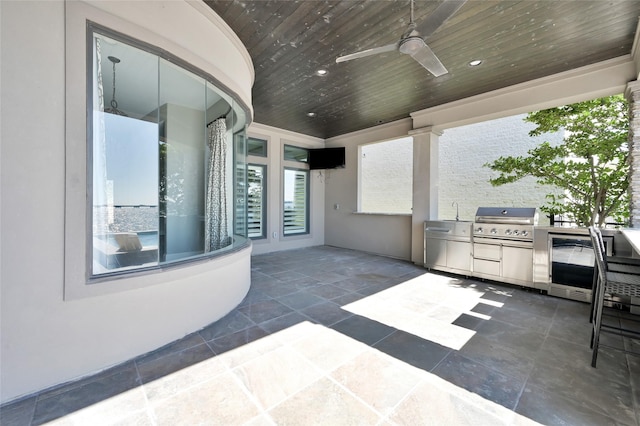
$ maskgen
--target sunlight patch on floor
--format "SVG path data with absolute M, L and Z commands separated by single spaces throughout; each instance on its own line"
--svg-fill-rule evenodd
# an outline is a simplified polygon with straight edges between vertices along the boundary
M 488 304 L 492 306 L 501 306 L 501 303 L 481 298 L 485 293 L 476 288 L 460 285 L 459 279 L 436 275 L 427 273 L 370 296 L 344 306 L 342 308 L 356 314 L 412 334 L 455 350 L 460 350 L 474 335 L 475 331 L 453 324 L 463 314 L 486 320 L 491 318 L 487 315 L 472 310 L 479 304 Z
M 400 424 L 432 423 L 447 424 L 537 424 L 529 419 L 471 392 L 323 325 L 302 322 L 275 333 L 177 371 L 56 420 L 51 424 L 200 424 L 214 421 L 226 424 L 300 424 L 302 418 L 307 423 L 336 424 L 354 420 L 376 423 L 390 420 Z

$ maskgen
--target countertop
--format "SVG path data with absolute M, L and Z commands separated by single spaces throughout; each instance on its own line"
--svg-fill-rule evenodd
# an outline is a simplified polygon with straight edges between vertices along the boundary
M 636 228 L 624 228 L 619 230 L 625 237 L 631 245 L 637 254 L 640 254 L 640 229 Z
M 567 234 L 584 235 L 589 235 L 588 228 L 582 227 L 560 227 L 550 226 L 538 225 L 534 227 L 534 232 L 539 231 L 547 233 Z

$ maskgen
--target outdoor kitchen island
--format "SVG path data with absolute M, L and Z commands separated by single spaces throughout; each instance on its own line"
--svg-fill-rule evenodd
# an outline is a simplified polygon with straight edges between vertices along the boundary
M 537 213 L 535 208 L 488 208 L 480 207 L 476 215 L 475 222 L 448 220 L 425 221 L 424 266 L 430 269 L 536 289 L 544 294 L 591 303 L 595 256 L 587 228 L 543 226 L 537 225 Z M 616 229 L 602 229 L 608 259 L 615 259 L 617 263 L 640 263 L 640 255 L 621 231 Z
M 533 229 L 537 221 L 537 213 L 535 208 L 505 208 L 479 207 L 476 214 L 475 222 L 442 220 L 425 222 L 425 243 L 424 266 L 428 268 L 528 287 L 533 287 Z

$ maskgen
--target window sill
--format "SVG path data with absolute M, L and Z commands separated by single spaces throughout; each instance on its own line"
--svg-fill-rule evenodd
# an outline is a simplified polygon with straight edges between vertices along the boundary
M 363 212 L 355 211 L 351 214 L 358 215 L 370 215 L 391 216 L 402 216 L 411 217 L 413 213 L 396 213 L 386 212 L 388 213 L 382 212 Z

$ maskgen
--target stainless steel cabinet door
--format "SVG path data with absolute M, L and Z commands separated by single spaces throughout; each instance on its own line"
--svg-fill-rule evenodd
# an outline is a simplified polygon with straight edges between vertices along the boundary
M 530 248 L 526 248 L 503 246 L 502 257 L 502 276 L 505 278 L 509 278 L 533 283 L 533 250 Z
M 447 250 L 446 263 L 448 267 L 464 271 L 471 272 L 471 243 L 467 242 L 453 241 L 447 241 Z
M 446 247 L 447 249 L 447 241 L 442 239 L 436 239 L 426 238 L 426 244 L 425 267 L 446 266 L 447 262 Z

